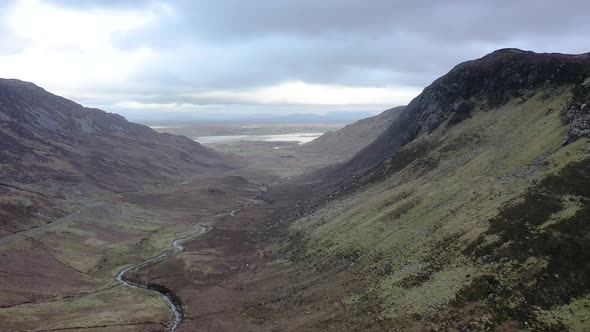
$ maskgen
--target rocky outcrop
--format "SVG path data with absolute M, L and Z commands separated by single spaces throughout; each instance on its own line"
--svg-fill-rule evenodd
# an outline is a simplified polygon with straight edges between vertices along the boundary
M 465 62 L 458 65 L 445 75 L 435 81 L 410 103 L 396 121 L 373 143 L 363 150 L 340 169 L 348 172 L 368 167 L 386 159 L 403 146 L 421 134 L 432 132 L 450 117 L 450 125 L 458 123 L 469 116 L 476 104 L 483 109 L 494 109 L 515 98 L 527 98 L 531 92 L 563 86 L 577 86 L 583 84 L 590 75 L 590 55 L 541 54 L 514 49 L 502 49 L 494 52 L 480 59 Z M 573 126 L 573 132 L 583 131 L 586 122 L 581 116 L 570 122 Z
M 590 76 L 581 84 L 574 86 L 572 99 L 561 112 L 560 116 L 563 124 L 570 127 L 566 138 L 563 145 L 568 144 L 582 137 L 588 137 L 590 134 Z

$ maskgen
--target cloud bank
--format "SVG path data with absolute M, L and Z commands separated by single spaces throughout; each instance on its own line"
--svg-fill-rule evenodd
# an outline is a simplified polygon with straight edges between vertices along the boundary
M 0 76 L 32 81 L 50 90 L 88 105 L 118 112 L 134 119 L 166 116 L 172 113 L 187 114 L 218 112 L 241 114 L 245 112 L 274 113 L 297 112 L 322 113 L 336 111 L 376 111 L 407 103 L 428 84 L 460 62 L 482 56 L 498 48 L 513 47 L 543 52 L 586 53 L 590 44 L 590 22 L 586 16 L 590 9 L 590 4 L 585 1 L 490 1 L 468 0 L 434 1 L 283 0 L 167 1 L 19 0 L 0 3 Z

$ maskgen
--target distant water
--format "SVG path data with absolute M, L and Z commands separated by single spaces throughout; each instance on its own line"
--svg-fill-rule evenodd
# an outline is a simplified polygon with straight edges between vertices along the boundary
M 302 144 L 307 143 L 322 135 L 324 133 L 287 133 L 289 134 L 271 135 L 227 135 L 209 136 L 193 137 L 193 140 L 203 144 L 214 143 L 228 143 L 242 141 L 259 141 L 276 142 L 283 141 L 298 142 L 298 144 Z

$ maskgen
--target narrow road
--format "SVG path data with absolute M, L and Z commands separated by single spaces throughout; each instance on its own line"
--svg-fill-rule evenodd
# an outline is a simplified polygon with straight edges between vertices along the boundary
M 127 286 L 133 288 L 149 289 L 146 286 L 134 283 L 127 279 L 127 275 L 130 271 L 147 265 L 151 263 L 165 258 L 177 252 L 184 250 L 184 243 L 191 239 L 202 235 L 206 233 L 207 229 L 206 227 L 199 225 L 195 225 L 198 231 L 194 234 L 174 240 L 172 243 L 174 249 L 166 251 L 157 256 L 148 259 L 144 261 L 128 267 L 119 272 L 116 278 L 118 281 Z M 160 290 L 152 289 L 154 291 L 158 292 L 167 303 L 174 317 L 173 323 L 169 330 L 171 332 L 175 331 L 183 318 L 181 304 L 179 303 L 175 303 L 170 295 Z

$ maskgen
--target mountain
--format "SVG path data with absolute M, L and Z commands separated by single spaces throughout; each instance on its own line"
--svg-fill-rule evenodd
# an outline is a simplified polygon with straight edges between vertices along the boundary
M 589 77 L 588 67 L 589 59 L 588 55 L 539 54 L 513 49 L 503 49 L 477 60 L 470 61 L 460 64 L 426 88 L 423 93 L 412 101 L 399 119 L 377 140 L 344 167 L 357 169 L 374 164 L 384 159 L 404 145 L 423 134 L 431 133 L 442 125 L 449 128 L 470 117 L 476 109 L 496 109 L 514 99 L 518 98 L 523 101 L 531 97 L 534 92 L 541 90 L 548 90 L 567 85 L 574 84 L 584 89 L 590 81 L 584 81 Z M 587 134 L 589 127 L 587 113 L 568 109 L 565 121 L 573 125 L 565 141 L 570 141 L 583 134 Z M 575 91 L 574 99 L 584 99 L 586 91 Z
M 502 49 L 478 59 L 460 64 L 426 88 L 375 141 L 344 163 L 324 169 L 299 180 L 308 194 L 298 207 L 282 215 L 271 229 L 288 228 L 281 247 L 301 274 L 293 289 L 306 289 L 304 298 L 294 296 L 279 299 L 323 308 L 322 318 L 310 317 L 300 324 L 308 330 L 417 330 L 477 331 L 482 330 L 581 330 L 588 325 L 588 304 L 590 300 L 590 267 L 584 263 L 590 259 L 590 146 L 590 55 L 539 54 L 515 49 Z M 276 310 L 298 310 L 296 304 Z M 306 280 L 316 280 L 312 287 Z
M 173 183 L 193 174 L 235 167 L 238 160 L 222 155 L 185 137 L 160 134 L 145 126 L 128 122 L 123 117 L 96 109 L 86 108 L 67 99 L 54 95 L 31 83 L 10 79 L 0 79 L 0 191 L 2 195 L 0 206 L 0 234 L 4 235 L 33 226 L 39 226 L 63 215 L 71 209 L 72 200 L 88 199 L 104 192 L 130 191 Z
M 404 109 L 404 106 L 399 106 L 385 111 L 376 116 L 366 118 L 353 123 L 333 132 L 327 132 L 309 143 L 303 145 L 298 148 L 298 152 L 309 153 L 317 153 L 330 156 L 335 156 L 342 160 L 347 159 L 371 143 L 383 133 L 388 128 Z

